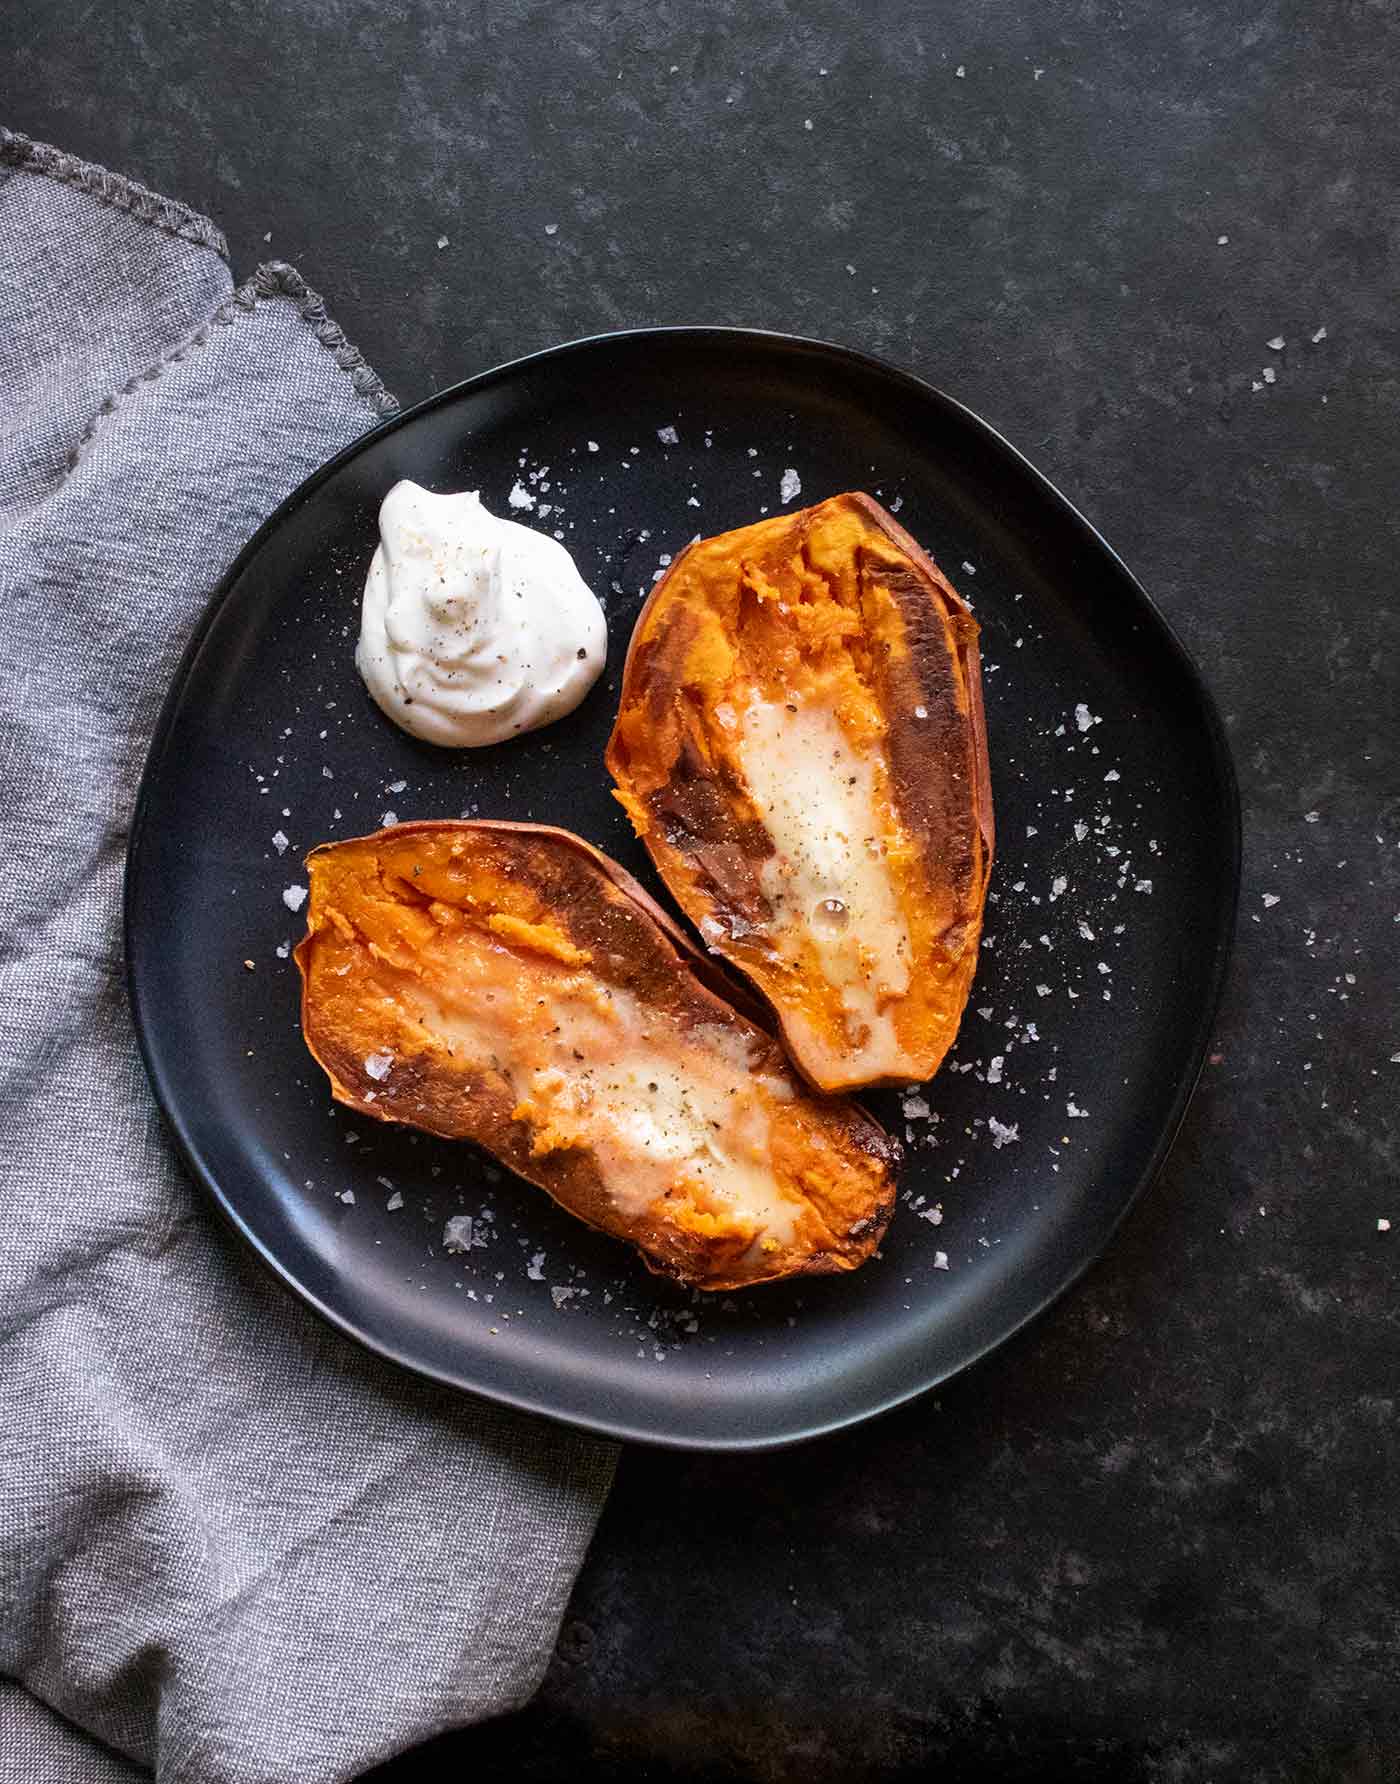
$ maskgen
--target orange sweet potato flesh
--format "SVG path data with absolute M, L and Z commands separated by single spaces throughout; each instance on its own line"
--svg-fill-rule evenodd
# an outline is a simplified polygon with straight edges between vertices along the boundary
M 309 857 L 308 933 L 295 952 L 303 980 L 302 1031 L 337 1100 L 365 1116 L 476 1143 L 588 1224 L 633 1244 L 653 1270 L 704 1290 L 729 1290 L 783 1277 L 852 1270 L 878 1245 L 892 1208 L 899 1147 L 857 1104 L 812 1095 L 793 1074 L 775 1037 L 722 990 L 726 978 L 618 865 L 567 832 L 540 825 L 483 822 L 410 823 L 316 849 Z
M 955 1038 L 975 970 L 994 841 L 976 622 L 945 576 L 892 516 L 866 494 L 850 493 L 691 545 L 677 557 L 638 618 L 625 668 L 620 708 L 606 757 L 620 799 L 669 889 L 713 951 L 741 970 L 772 1007 L 793 1061 L 815 1087 L 829 1092 L 918 1081 L 932 1076 Z

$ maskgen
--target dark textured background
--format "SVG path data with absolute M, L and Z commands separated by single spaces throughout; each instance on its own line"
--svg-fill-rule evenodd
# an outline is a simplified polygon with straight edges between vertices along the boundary
M 852 1435 L 777 1457 L 732 1461 L 629 1453 L 539 1700 L 524 1713 L 387 1769 L 381 1777 L 834 1779 L 1383 1781 L 1400 1777 L 1400 1572 L 1395 1533 L 1400 1225 L 1400 776 L 1397 772 L 1398 188 L 1400 14 L 1392 3 L 1235 0 L 1193 10 L 1093 0 L 919 6 L 839 0 L 534 4 L 526 0 L 265 0 L 19 8 L 0 10 L 0 101 L 8 123 L 179 196 L 221 221 L 242 272 L 272 254 L 295 262 L 404 400 L 531 348 L 621 324 L 707 320 L 770 325 L 867 347 L 921 372 L 986 414 L 1077 500 L 1133 565 L 1198 656 L 1226 714 L 1244 787 L 1247 875 L 1236 965 L 1211 1066 L 1164 1179 L 1087 1282 L 1037 1328 L 942 1393 Z

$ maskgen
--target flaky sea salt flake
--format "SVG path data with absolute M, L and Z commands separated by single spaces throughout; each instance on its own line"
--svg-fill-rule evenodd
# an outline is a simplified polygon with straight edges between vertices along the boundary
M 446 1221 L 443 1232 L 442 1243 L 445 1250 L 450 1253 L 465 1253 L 472 1249 L 474 1221 L 470 1215 L 453 1215 Z

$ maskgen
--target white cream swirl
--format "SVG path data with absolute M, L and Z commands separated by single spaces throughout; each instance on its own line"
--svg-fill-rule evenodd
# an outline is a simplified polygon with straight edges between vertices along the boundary
M 606 623 L 600 606 L 561 543 L 518 523 L 490 515 L 475 492 L 436 494 L 404 480 L 390 489 L 379 510 L 380 539 L 365 584 L 356 664 L 374 700 L 395 723 L 421 739 L 451 748 L 488 746 L 550 722 L 575 708 L 598 677 L 606 661 Z

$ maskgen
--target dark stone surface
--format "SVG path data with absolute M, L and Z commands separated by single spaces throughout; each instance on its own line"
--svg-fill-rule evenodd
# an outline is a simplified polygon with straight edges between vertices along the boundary
M 1400 1565 L 1395 1536 L 1400 1215 L 1400 815 L 1396 496 L 1400 486 L 1396 217 L 1400 15 L 1384 4 L 1235 0 L 1192 10 L 1057 0 L 1036 7 L 797 3 L 264 0 L 237 10 L 157 0 L 139 9 L 8 8 L 0 32 L 8 122 L 201 206 L 226 227 L 241 271 L 273 253 L 294 261 L 405 400 L 514 354 L 605 327 L 659 321 L 743 321 L 826 336 L 885 354 L 941 383 L 1000 425 L 1106 530 L 1198 655 L 1227 716 L 1245 792 L 1247 865 L 1239 950 L 1212 1064 L 1164 1178 L 1088 1281 L 1031 1332 L 935 1398 L 819 1447 L 747 1462 L 629 1453 L 540 1698 L 514 1719 L 443 1741 L 381 1777 L 864 1779 L 1384 1780 L 1400 1774 Z

